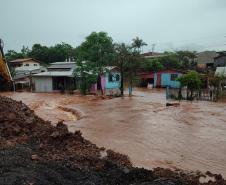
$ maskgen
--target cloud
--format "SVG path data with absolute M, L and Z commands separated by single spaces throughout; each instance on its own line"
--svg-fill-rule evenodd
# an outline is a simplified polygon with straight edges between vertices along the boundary
M 74 0 L 66 0 L 62 1 L 58 0 L 22 0 L 18 1 L 12 0 L 1 0 L 0 15 L 0 22 L 3 25 L 0 30 L 0 35 L 5 41 L 7 49 L 20 49 L 22 45 L 27 45 L 30 47 L 35 43 L 43 43 L 49 45 L 64 41 L 75 46 L 79 45 L 88 34 L 93 31 L 106 31 L 117 42 L 124 42 L 129 43 L 134 37 L 139 36 L 150 45 L 146 48 L 148 51 L 152 43 L 157 43 L 156 49 L 162 50 L 165 49 L 171 49 L 172 45 L 177 48 L 183 45 L 187 45 L 191 44 L 198 45 L 211 45 L 216 44 L 213 39 L 208 38 L 216 35 L 219 45 L 224 43 L 223 37 L 226 33 L 226 25 L 224 24 L 226 15 L 226 0 L 172 0 L 168 1 L 164 0 Z M 195 39 L 201 37 L 208 37 L 205 39 Z M 185 40 L 189 41 L 182 43 L 180 42 Z

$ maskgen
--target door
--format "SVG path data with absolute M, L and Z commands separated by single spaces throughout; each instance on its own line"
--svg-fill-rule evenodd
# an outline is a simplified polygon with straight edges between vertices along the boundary
M 161 73 L 158 73 L 157 76 L 157 87 L 161 87 Z

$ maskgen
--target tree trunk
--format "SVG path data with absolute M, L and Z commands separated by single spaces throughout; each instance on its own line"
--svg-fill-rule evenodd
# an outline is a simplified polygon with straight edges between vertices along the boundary
M 102 83 L 101 79 L 101 75 L 98 75 L 97 85 L 97 89 L 101 91 L 101 92 L 102 97 L 104 93 L 103 92 Z
M 129 96 L 132 96 L 132 83 L 133 85 L 132 78 L 132 72 L 130 70 L 130 74 L 129 77 L 130 75 L 129 79 L 130 77 L 129 81 L 130 79 L 129 92 Z
M 192 101 L 193 99 L 193 90 L 191 90 L 190 100 Z

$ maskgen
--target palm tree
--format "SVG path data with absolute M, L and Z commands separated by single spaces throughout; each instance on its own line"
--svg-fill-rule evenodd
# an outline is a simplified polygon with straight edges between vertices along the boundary
M 139 52 L 141 52 L 141 48 L 144 46 L 148 46 L 147 45 L 143 40 L 138 37 L 137 37 L 132 40 L 133 42 L 132 43 L 132 47 L 137 50 L 137 52 L 141 53 Z

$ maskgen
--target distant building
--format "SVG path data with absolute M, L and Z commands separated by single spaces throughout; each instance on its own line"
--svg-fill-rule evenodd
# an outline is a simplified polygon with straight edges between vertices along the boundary
M 216 76 L 222 76 L 226 77 L 226 67 L 217 67 L 215 73 Z
M 50 63 L 52 64 L 48 67 L 46 72 L 44 72 L 32 75 L 33 91 L 36 92 L 58 92 L 68 90 L 70 91 L 75 89 L 76 87 L 76 83 L 74 75 L 74 71 L 76 67 L 76 66 L 75 62 L 56 62 L 54 63 Z
M 218 52 L 218 56 L 214 58 L 214 67 L 225 67 L 226 65 L 226 51 L 222 51 L 224 52 Z
M 209 69 L 213 68 L 214 66 L 214 58 L 218 56 L 218 53 L 215 51 L 203 51 L 205 52 L 201 52 L 197 54 L 196 63 L 197 61 L 197 68 L 202 70 Z
M 115 66 L 109 66 L 105 67 L 106 72 L 105 73 L 101 75 L 101 80 L 100 78 L 101 85 L 105 95 L 120 95 L 121 80 L 121 76 L 119 68 Z M 90 91 L 91 91 L 91 93 L 97 94 L 98 90 L 100 90 L 100 86 L 97 82 L 97 84 L 93 84 Z
M 40 69 L 41 65 L 40 67 L 40 62 L 38 60 L 31 58 L 26 58 L 24 59 L 17 59 L 9 62 L 11 68 L 13 68 L 16 72 L 19 71 L 31 71 L 35 70 Z
M 154 72 L 149 72 L 141 73 L 140 75 L 142 82 L 141 86 L 146 87 L 147 87 L 148 84 L 152 84 L 153 87 L 164 87 L 179 88 L 180 86 L 180 82 L 178 81 L 177 80 L 178 77 L 182 76 L 182 73 L 178 71 L 174 70 L 160 70 L 162 71 Z
M 23 59 L 17 59 L 9 62 L 11 70 L 12 68 L 13 70 L 13 79 L 15 83 L 16 90 L 22 90 L 30 88 L 31 82 L 31 76 L 38 73 L 46 71 L 46 69 L 45 68 L 41 66 L 39 61 L 32 58 L 27 58 Z
M 156 58 L 167 56 L 165 54 L 156 52 L 148 52 L 144 53 L 140 56 L 143 56 L 145 58 L 153 58 L 151 59 Z

